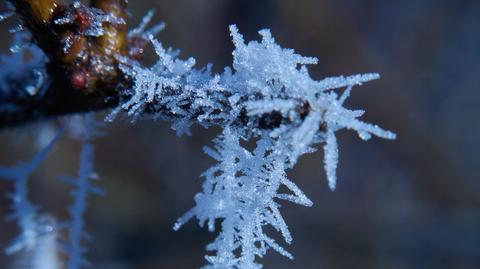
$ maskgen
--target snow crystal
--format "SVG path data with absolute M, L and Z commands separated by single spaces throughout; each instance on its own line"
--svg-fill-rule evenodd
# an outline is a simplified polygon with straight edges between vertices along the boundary
M 217 255 L 206 257 L 212 268 L 261 268 L 256 262 L 256 257 L 263 257 L 270 247 L 288 258 L 293 258 L 291 254 L 278 244 L 269 236 L 265 234 L 263 227 L 270 225 L 283 236 L 284 240 L 288 243 L 292 243 L 292 238 L 287 226 L 279 210 L 280 206 L 274 199 L 286 200 L 305 206 L 311 206 L 312 203 L 295 184 L 286 177 L 284 165 L 284 157 L 273 152 L 276 146 L 274 141 L 268 138 L 258 140 L 256 149 L 251 153 L 240 145 L 240 135 L 233 129 L 227 127 L 221 136 L 215 140 L 217 145 L 215 149 L 206 148 L 206 152 L 220 162 L 203 174 L 206 180 L 203 186 L 203 192 L 195 196 L 196 206 L 179 219 L 173 229 L 178 230 L 181 226 L 195 216 L 202 226 L 207 222 L 209 231 L 214 231 L 215 220 L 220 219 L 222 223 L 222 230 L 216 240 L 208 246 L 208 251 L 215 251 Z M 282 193 L 278 191 L 283 184 L 291 193 Z
M 188 127 L 194 123 L 199 123 L 205 126 L 216 125 L 223 127 L 223 133 L 215 139 L 215 148 L 205 148 L 204 152 L 219 162 L 202 174 L 205 179 L 202 192 L 195 196 L 195 206 L 178 220 L 174 226 L 175 231 L 192 218 L 197 218 L 201 226 L 206 225 L 209 231 L 214 231 L 216 221 L 221 221 L 221 230 L 216 240 L 206 248 L 215 255 L 205 257 L 210 264 L 204 268 L 262 268 L 258 261 L 270 248 L 291 259 L 291 254 L 264 233 L 263 227 L 269 225 L 283 236 L 285 242 L 290 243 L 292 238 L 279 210 L 279 199 L 311 207 L 311 202 L 293 182 L 286 178 L 285 170 L 292 168 L 302 155 L 315 151 L 315 145 L 324 145 L 324 165 L 330 190 L 336 189 L 336 169 L 338 165 L 338 147 L 335 133 L 343 128 L 356 131 L 362 140 L 367 140 L 373 135 L 387 139 L 395 139 L 395 134 L 358 119 L 364 112 L 360 110 L 349 110 L 343 106 L 353 87 L 379 78 L 379 74 L 371 73 L 348 76 L 329 77 L 319 81 L 313 80 L 309 75 L 307 65 L 318 63 L 317 58 L 301 56 L 290 49 L 283 49 L 276 43 L 269 30 L 260 30 L 261 41 L 246 42 L 234 24 L 230 29 L 234 45 L 232 69 L 227 67 L 223 73 L 212 75 L 208 67 L 202 70 L 194 69 L 194 59 L 182 61 L 171 50 L 167 50 L 151 36 L 149 38 L 159 58 L 154 66 L 146 68 L 132 59 L 121 58 L 121 70 L 134 81 L 132 89 L 126 92 L 128 96 L 112 114 L 124 110 L 135 119 L 143 117 L 157 117 L 171 120 L 177 132 L 188 132 Z M 149 13 L 139 27 L 130 33 L 137 35 L 143 32 L 153 14 Z M 250 151 L 240 145 L 240 140 L 257 141 L 257 148 Z M 278 113 L 282 117 L 265 128 L 259 123 L 268 121 L 269 117 L 278 117 Z M 279 193 L 280 185 L 288 188 L 291 193 Z M 345 87 L 343 94 L 338 92 Z
M 260 115 L 271 112 L 276 111 L 284 113 L 290 111 L 296 107 L 296 102 L 292 100 L 272 99 L 274 100 L 266 100 L 254 101 L 246 102 L 246 107 L 249 116 Z

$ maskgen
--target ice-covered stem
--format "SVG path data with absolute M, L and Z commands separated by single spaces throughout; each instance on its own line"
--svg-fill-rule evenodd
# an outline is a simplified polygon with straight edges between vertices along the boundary
M 94 148 L 92 144 L 84 143 L 82 147 L 80 158 L 80 163 L 77 176 L 76 178 L 64 177 L 60 178 L 64 181 L 74 186 L 74 190 L 72 191 L 72 195 L 74 198 L 73 204 L 69 207 L 70 221 L 69 225 L 70 229 L 70 236 L 66 247 L 66 251 L 69 257 L 68 264 L 68 269 L 76 269 L 83 268 L 89 264 L 84 256 L 87 250 L 82 243 L 89 236 L 85 231 L 84 215 L 87 208 L 87 198 L 91 193 L 103 195 L 103 191 L 93 185 L 92 180 L 98 179 L 93 167 L 94 152 Z
M 59 179 L 73 187 L 71 194 L 73 198 L 73 202 L 68 209 L 70 220 L 65 225 L 68 229 L 69 237 L 65 245 L 65 251 L 68 257 L 67 269 L 78 269 L 86 267 L 89 263 L 85 256 L 87 249 L 84 245 L 84 241 L 91 239 L 85 228 L 85 224 L 84 220 L 88 204 L 88 200 L 92 194 L 100 195 L 104 194 L 103 190 L 93 185 L 94 181 L 99 179 L 95 171 L 94 166 L 94 147 L 90 142 L 96 137 L 103 135 L 101 128 L 103 126 L 94 120 L 94 115 L 91 113 L 84 116 L 71 118 L 69 127 L 73 138 L 83 141 L 77 175 L 75 177 L 63 176 Z
M 12 167 L 0 167 L 0 178 L 4 178 L 12 181 L 14 185 L 13 190 L 9 195 L 12 201 L 12 209 L 13 211 L 9 218 L 11 220 L 15 220 L 20 230 L 20 235 L 6 248 L 5 252 L 9 255 L 25 249 L 30 250 L 35 247 L 37 239 L 42 230 L 41 223 L 38 223 L 37 218 L 37 207 L 31 203 L 28 197 L 28 184 L 29 178 L 51 151 L 63 132 L 61 130 L 54 139 L 43 149 L 38 153 L 28 162 Z
M 87 34 L 92 32 L 85 28 L 85 19 L 79 19 L 90 10 L 83 6 L 66 6 L 58 1 L 41 7 L 53 10 L 49 16 L 34 24 L 30 20 L 36 22 L 37 15 L 26 12 L 34 7 L 40 8 L 35 2 L 12 0 L 17 12 L 23 19 L 27 28 L 32 31 L 34 41 L 46 54 L 49 60 L 46 77 L 50 78 L 47 88 L 38 95 L 21 94 L 26 86 L 21 83 L 28 80 L 23 75 L 8 81 L 11 88 L 17 88 L 12 91 L 5 91 L 0 84 L 0 127 L 16 126 L 25 123 L 73 113 L 93 111 L 117 106 L 119 102 L 126 103 L 132 96 L 132 92 L 125 89 L 131 88 L 131 76 L 118 75 L 117 58 L 113 54 L 129 55 L 131 59 L 138 59 L 143 53 L 143 47 L 147 44 L 146 39 L 159 31 L 164 26 L 160 24 L 150 30 L 144 30 L 152 14 L 148 15 L 140 27 L 126 35 L 126 23 L 109 23 L 114 18 L 119 22 L 126 20 L 126 0 L 100 0 L 92 1 L 92 6 L 112 16 L 104 18 L 107 22 L 102 24 L 101 34 L 94 32 L 92 37 Z M 250 128 L 250 122 L 262 129 L 272 129 L 287 121 L 284 115 L 276 111 L 253 115 L 242 109 L 236 120 L 236 124 Z M 172 97 L 181 96 L 184 100 L 182 106 L 193 117 L 210 113 L 194 103 L 196 93 L 182 88 L 171 88 L 164 91 Z M 155 100 L 143 112 L 170 118 L 176 118 L 180 116 Z M 221 109 L 212 112 L 227 112 L 236 109 L 236 104 L 221 101 Z M 306 103 L 298 104 L 299 114 L 306 115 L 310 107 Z M 225 123 L 205 118 L 202 123 L 211 125 Z M 236 97 L 227 92 L 222 100 L 235 100 Z M 36 31 L 40 28 L 47 33 L 37 36 Z M 78 89 L 87 86 L 86 90 Z
M 131 87 L 131 77 L 119 75 L 117 67 L 117 57 L 112 56 L 116 53 L 122 55 L 128 54 L 130 58 L 137 59 L 142 56 L 147 37 L 153 35 L 163 28 L 162 23 L 148 30 L 144 29 L 150 18 L 152 13 L 147 16 L 140 28 L 136 29 L 126 36 L 127 25 L 123 23 L 108 23 L 116 18 L 116 22 L 126 21 L 126 0 L 94 0 L 91 5 L 112 16 L 103 18 L 107 21 L 102 26 L 101 33 L 89 31 L 84 15 L 91 11 L 83 6 L 67 6 L 61 1 L 28 1 L 12 0 L 16 12 L 22 19 L 27 29 L 33 33 L 33 40 L 45 53 L 49 60 L 46 77 L 50 78 L 48 83 L 44 83 L 42 94 L 32 95 L 24 94 L 24 82 L 28 80 L 26 74 L 8 80 L 8 85 L 15 90 L 4 90 L 0 84 L 0 128 L 11 127 L 34 121 L 80 112 L 89 112 L 117 106 L 120 100 L 129 100 L 132 93 L 124 90 Z M 254 121 L 260 128 L 273 128 L 285 121 L 284 117 L 276 112 L 259 115 L 248 115 L 244 110 L 236 122 L 241 125 Z M 155 101 L 144 112 L 174 118 L 179 116 L 161 105 L 155 105 Z M 190 111 L 192 116 L 205 114 L 204 108 L 196 107 L 194 103 L 186 103 L 181 105 Z M 186 102 L 194 99 L 194 92 L 186 92 L 181 89 L 171 89 L 171 96 L 192 94 L 191 98 L 185 98 Z M 308 112 L 308 104 L 297 106 L 304 114 Z M 222 111 L 229 111 L 233 108 L 231 104 L 225 102 Z M 213 120 L 211 124 L 220 124 Z M 25 74 L 31 73 L 26 70 Z

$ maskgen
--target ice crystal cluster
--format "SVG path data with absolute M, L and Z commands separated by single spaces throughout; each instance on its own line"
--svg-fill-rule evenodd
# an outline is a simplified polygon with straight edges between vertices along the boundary
M 338 160 L 338 151 L 335 133 L 342 129 L 353 129 L 363 141 L 370 139 L 372 135 L 387 139 L 395 139 L 395 134 L 358 119 L 365 112 L 361 110 L 349 110 L 343 106 L 353 87 L 379 78 L 378 73 L 325 78 L 319 81 L 312 80 L 306 65 L 317 64 L 317 59 L 296 54 L 293 50 L 281 48 L 274 40 L 269 30 L 260 30 L 261 41 L 246 42 L 234 24 L 230 29 L 235 47 L 233 54 L 233 68 L 226 68 L 222 74 L 211 74 L 210 67 L 195 69 L 195 59 L 180 60 L 176 51 L 166 48 L 150 34 L 149 38 L 159 59 L 153 66 L 146 68 L 128 58 L 120 58 L 121 68 L 134 82 L 134 87 L 125 94 L 129 97 L 107 118 L 112 120 L 119 111 L 124 110 L 134 119 L 149 117 L 173 120 L 173 127 L 179 134 L 190 133 L 189 128 L 194 122 L 204 126 L 219 125 L 224 131 L 214 140 L 216 148 L 205 148 L 205 152 L 219 163 L 202 174 L 205 179 L 202 191 L 195 196 L 195 206 L 177 221 L 173 228 L 176 230 L 193 218 L 197 218 L 201 226 L 206 225 L 212 233 L 219 222 L 221 227 L 217 239 L 206 247 L 213 254 L 205 256 L 209 264 L 204 268 L 263 268 L 258 261 L 270 248 L 289 258 L 294 257 L 263 230 L 265 226 L 271 226 L 282 235 L 286 243 L 291 243 L 292 239 L 288 228 L 280 212 L 280 201 L 284 200 L 305 206 L 312 206 L 311 202 L 292 180 L 288 179 L 285 171 L 293 167 L 301 155 L 315 151 L 315 145 L 324 145 L 324 165 L 329 185 L 333 191 L 336 186 L 336 171 Z M 257 142 L 253 152 L 242 146 L 242 142 Z M 279 189 L 287 189 L 286 194 Z
M 100 9 L 89 7 L 82 5 L 80 1 L 74 1 L 73 5 L 73 9 L 68 10 L 64 17 L 55 20 L 54 23 L 58 25 L 72 25 L 79 22 L 80 26 L 77 30 L 79 34 L 83 34 L 87 36 L 93 36 L 97 37 L 105 34 L 104 23 L 119 24 L 125 24 L 124 20 L 113 15 L 109 13 L 106 13 Z M 88 24 L 82 25 L 82 20 L 88 20 Z
M 215 141 L 217 145 L 215 149 L 205 148 L 205 152 L 219 162 L 204 173 L 205 181 L 203 187 L 203 191 L 195 196 L 196 206 L 179 219 L 174 227 L 175 230 L 194 217 L 198 217 L 201 227 L 206 223 L 210 231 L 214 231 L 216 219 L 222 219 L 222 230 L 216 240 L 206 248 L 210 251 L 216 251 L 216 255 L 206 257 L 210 264 L 207 268 L 260 268 L 261 266 L 255 262 L 257 256 L 262 257 L 269 247 L 292 259 L 294 257 L 263 231 L 263 226 L 270 225 L 283 235 L 286 242 L 290 243 L 292 238 L 279 209 L 281 205 L 277 202 L 283 200 L 310 207 L 312 203 L 296 185 L 285 176 L 285 156 L 280 152 L 273 151 L 275 147 L 273 140 L 268 138 L 260 138 L 254 151 L 250 152 L 240 145 L 241 136 L 232 127 L 226 127 L 223 133 Z M 281 186 L 287 187 L 288 193 L 278 192 Z M 241 253 L 240 257 L 234 254 Z
M 322 145 L 324 153 L 324 166 L 329 187 L 334 190 L 336 186 L 336 171 L 339 157 L 336 132 L 343 129 L 354 130 L 362 140 L 369 140 L 372 135 L 387 139 L 395 139 L 395 134 L 359 120 L 364 111 L 347 109 L 344 104 L 353 87 L 380 78 L 376 73 L 347 76 L 330 77 L 318 81 L 311 78 L 307 66 L 318 63 L 317 58 L 300 56 L 294 50 L 281 48 L 275 41 L 269 30 L 260 30 L 261 41 L 246 42 L 235 25 L 229 27 L 235 48 L 233 52 L 233 65 L 218 74 L 213 74 L 210 66 L 195 69 L 195 59 L 180 60 L 178 51 L 164 47 L 154 36 L 165 26 L 161 24 L 146 29 L 154 13 L 150 12 L 127 36 L 150 41 L 159 59 L 153 66 L 146 67 L 130 57 L 118 55 L 119 68 L 132 83 L 132 87 L 123 91 L 121 104 L 112 111 L 106 120 L 111 122 L 123 110 L 132 121 L 149 118 L 170 120 L 178 135 L 189 134 L 192 124 L 221 127 L 222 131 L 214 140 L 213 148 L 205 147 L 204 152 L 218 162 L 202 174 L 204 180 L 202 191 L 195 196 L 195 205 L 174 223 L 175 231 L 194 218 L 211 232 L 220 227 L 216 240 L 207 246 L 206 268 L 219 269 L 250 269 L 263 268 L 259 260 L 271 249 L 293 260 L 293 256 L 264 229 L 276 230 L 288 245 L 292 242 L 292 237 L 280 211 L 282 202 L 287 201 L 304 206 L 312 206 L 312 202 L 287 175 L 286 171 L 294 166 L 302 155 L 313 152 Z M 74 131 L 72 135 L 83 142 L 78 176 L 61 178 L 73 186 L 73 203 L 69 208 L 71 220 L 57 226 L 54 221 L 43 221 L 36 207 L 29 202 L 27 194 L 28 178 L 50 150 L 58 137 L 28 163 L 12 168 L 0 168 L 0 177 L 13 180 L 15 189 L 12 195 L 13 213 L 12 219 L 16 221 L 22 233 L 7 249 L 8 255 L 23 249 L 44 251 L 55 242 L 55 231 L 63 226 L 69 228 L 69 241 L 63 244 L 69 258 L 68 269 L 84 268 L 88 263 L 84 256 L 86 249 L 82 244 L 86 236 L 83 220 L 89 194 L 102 194 L 101 190 L 92 185 L 97 176 L 93 169 L 93 147 L 90 143 L 91 139 L 99 135 L 95 121 L 88 115 L 84 122 L 72 120 L 69 129 Z M 15 68 L 0 71 L 0 88 L 9 90 L 11 77 L 20 77 L 27 72 L 30 76 L 22 94 L 35 95 L 44 83 L 42 68 L 47 60 L 40 53 L 36 53 L 31 61 L 26 64 L 20 54 L 0 58 L 0 64 L 16 64 Z M 80 16 L 87 16 L 93 23 L 79 30 L 81 35 L 103 36 L 103 22 L 122 24 L 126 22 L 98 10 L 84 7 L 76 0 L 71 13 L 56 20 L 56 24 L 73 24 Z M 250 150 L 245 144 L 256 144 Z M 0 111 L 14 108 L 0 107 Z M 53 262 L 53 258 L 43 263 Z

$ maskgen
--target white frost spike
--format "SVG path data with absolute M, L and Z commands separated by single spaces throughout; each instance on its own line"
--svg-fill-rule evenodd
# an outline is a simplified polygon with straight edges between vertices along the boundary
M 312 144 L 314 138 L 318 130 L 320 125 L 320 121 L 322 120 L 322 113 L 315 111 L 310 112 L 301 125 L 294 133 L 292 136 L 292 146 L 294 149 L 291 158 L 291 163 L 296 163 L 298 157 L 306 152 L 307 148 Z
M 326 171 L 329 188 L 334 191 L 336 187 L 336 172 L 338 161 L 338 147 L 335 135 L 333 130 L 329 129 L 326 134 L 326 143 L 324 146 L 324 155 L 325 171 Z
M 350 96 L 353 86 L 351 85 L 349 85 L 345 91 L 340 97 L 338 101 L 339 105 L 343 105 L 346 99 Z
M 281 183 L 287 187 L 293 194 L 280 193 L 276 195 L 277 198 L 301 205 L 308 207 L 309 207 L 313 206 L 313 202 L 309 199 L 297 185 L 286 177 L 284 177 Z
M 142 19 L 142 20 L 139 25 L 128 33 L 128 37 L 133 37 L 137 36 L 146 39 L 150 36 L 155 36 L 165 28 L 165 23 L 160 23 L 155 25 L 147 31 L 146 28 L 151 21 L 155 13 L 155 9 L 150 9 L 147 13 Z
M 243 36 L 239 33 L 238 27 L 235 25 L 231 25 L 229 26 L 230 34 L 231 36 L 234 44 L 237 49 L 241 49 L 244 47 L 245 47 Z
M 283 236 L 286 243 L 291 244 L 292 237 L 279 209 L 280 205 L 275 200 L 284 200 L 311 207 L 312 203 L 293 182 L 287 179 L 285 171 L 285 157 L 274 150 L 279 146 L 275 141 L 268 137 L 262 137 L 257 143 L 256 149 L 251 153 L 240 145 L 240 135 L 231 127 L 227 127 L 221 137 L 216 139 L 216 150 L 205 148 L 206 153 L 215 158 L 220 163 L 203 173 L 206 179 L 203 186 L 203 191 L 195 196 L 196 206 L 179 219 L 174 226 L 175 231 L 193 217 L 197 218 L 202 227 L 206 222 L 211 232 L 214 228 L 215 220 L 221 219 L 222 223 L 222 229 L 216 240 L 208 246 L 207 250 L 216 252 L 216 256 L 207 256 L 207 260 L 210 264 L 207 268 L 262 268 L 256 261 L 256 257 L 263 257 L 270 248 L 293 260 L 293 256 L 264 232 L 264 226 L 270 225 Z M 282 185 L 287 189 L 288 193 L 278 193 Z
M 319 87 L 323 89 L 323 91 L 342 88 L 345 87 L 359 86 L 366 82 L 379 79 L 380 75 L 377 73 L 368 73 L 366 74 L 359 74 L 346 77 L 342 76 L 336 77 L 329 77 L 317 82 Z
M 160 42 L 153 37 L 154 36 L 149 36 L 149 40 L 150 40 L 154 48 L 156 53 L 159 58 L 160 62 L 162 62 L 162 66 L 164 66 L 167 70 L 171 72 L 173 71 L 174 63 L 174 58 L 171 54 L 167 53 L 167 52 Z
M 245 104 L 248 112 L 247 115 L 251 116 L 265 114 L 263 113 L 268 113 L 273 111 L 277 111 L 283 113 L 285 113 L 295 108 L 296 104 L 295 101 L 291 100 L 273 99 L 275 100 L 264 100 L 248 102 Z
M 219 161 L 219 163 L 222 159 L 221 155 L 216 151 L 213 149 L 209 147 L 205 146 L 203 149 L 204 153 L 208 155 L 217 161 Z
M 147 13 L 142 19 L 142 20 L 138 26 L 130 31 L 128 34 L 129 37 L 140 35 L 144 32 L 147 26 L 151 21 L 155 13 L 155 11 L 156 10 L 152 9 L 147 12 Z

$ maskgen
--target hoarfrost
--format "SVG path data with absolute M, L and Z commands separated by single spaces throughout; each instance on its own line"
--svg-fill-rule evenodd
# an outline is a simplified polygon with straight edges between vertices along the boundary
M 211 74 L 210 68 L 194 69 L 195 59 L 181 60 L 171 50 L 167 50 L 150 35 L 150 39 L 159 58 L 154 66 L 146 68 L 131 59 L 121 58 L 123 72 L 134 81 L 133 88 L 126 93 L 128 97 L 111 115 L 110 119 L 123 109 L 134 119 L 145 117 L 157 117 L 171 120 L 175 129 L 188 133 L 188 127 L 196 122 L 204 126 L 217 125 L 223 128 L 223 133 L 214 140 L 215 148 L 205 148 L 205 152 L 219 163 L 202 174 L 205 179 L 202 192 L 195 196 L 195 206 L 178 220 L 174 226 L 175 231 L 193 218 L 197 218 L 202 227 L 206 225 L 209 231 L 214 231 L 216 222 L 221 221 L 221 230 L 216 240 L 207 247 L 207 251 L 216 253 L 205 257 L 209 264 L 206 268 L 262 268 L 258 261 L 270 248 L 291 259 L 291 254 L 264 232 L 264 227 L 270 225 L 283 236 L 286 243 L 291 243 L 292 239 L 287 226 L 280 213 L 279 199 L 310 207 L 311 202 L 295 184 L 286 177 L 286 170 L 292 168 L 302 155 L 315 151 L 315 145 L 324 144 L 324 165 L 330 190 L 336 189 L 336 169 L 338 165 L 338 146 L 335 134 L 339 130 L 348 129 L 356 131 L 362 140 L 368 140 L 373 135 L 387 139 L 395 139 L 395 134 L 372 124 L 359 121 L 364 111 L 346 109 L 344 104 L 353 87 L 379 78 L 379 74 L 371 73 L 348 76 L 329 77 L 319 81 L 313 80 L 308 73 L 307 65 L 318 63 L 316 58 L 302 56 L 289 49 L 283 49 L 276 43 L 269 30 L 260 30 L 261 41 L 253 41 L 246 43 L 235 25 L 231 25 L 230 30 L 234 45 L 232 70 L 228 66 L 222 74 Z M 240 140 L 257 141 L 257 147 L 250 151 L 240 145 Z M 142 33 L 150 17 L 150 13 L 134 33 Z M 281 185 L 288 188 L 291 193 L 278 193 Z M 345 87 L 343 94 L 338 92 Z

